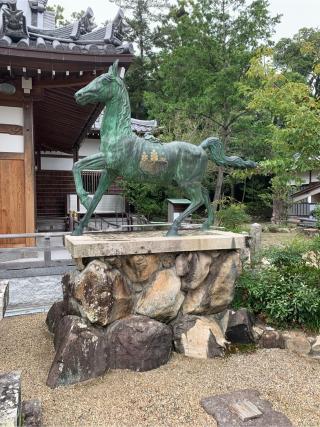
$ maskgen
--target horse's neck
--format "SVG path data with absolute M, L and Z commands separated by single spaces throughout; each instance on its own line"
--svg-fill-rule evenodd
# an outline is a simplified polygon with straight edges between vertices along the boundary
M 132 136 L 131 121 L 131 112 L 129 99 L 127 94 L 125 90 L 121 95 L 121 97 L 112 99 L 111 102 L 106 105 L 101 127 L 101 142 L 109 147 L 113 144 L 118 143 L 120 137 Z

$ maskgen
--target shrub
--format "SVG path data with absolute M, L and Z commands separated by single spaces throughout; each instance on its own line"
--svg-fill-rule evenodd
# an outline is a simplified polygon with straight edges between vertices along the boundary
M 217 212 L 217 216 L 219 225 L 224 227 L 228 230 L 237 232 L 243 230 L 243 224 L 250 222 L 251 218 L 246 212 L 246 208 L 244 204 L 240 203 L 232 203 L 226 206 L 222 206 L 220 210 Z
M 319 230 L 320 228 L 320 204 L 317 204 L 315 208 L 312 213 L 312 214 L 316 220 L 316 226 Z
M 316 238 L 312 241 L 297 241 L 284 248 L 276 248 L 269 250 L 268 254 L 262 254 L 260 261 L 253 270 L 246 270 L 239 279 L 236 286 L 236 295 L 234 303 L 236 307 L 245 306 L 257 314 L 267 319 L 270 323 L 280 327 L 295 326 L 301 326 L 313 330 L 319 330 L 320 326 L 320 239 Z M 261 263 L 263 259 L 265 266 Z

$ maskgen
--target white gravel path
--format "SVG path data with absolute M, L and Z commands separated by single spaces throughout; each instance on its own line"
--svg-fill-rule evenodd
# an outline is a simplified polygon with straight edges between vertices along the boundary
M 39 398 L 43 404 L 45 426 L 162 426 L 214 426 L 216 422 L 204 412 L 199 403 L 200 398 L 246 388 L 254 388 L 261 392 L 262 397 L 271 401 L 276 409 L 285 413 L 296 426 L 316 427 L 320 425 L 320 362 L 306 359 L 282 350 L 260 350 L 255 353 L 235 355 L 222 359 L 200 360 L 186 358 L 175 354 L 169 364 L 156 370 L 143 373 L 136 373 L 128 371 L 115 371 L 107 373 L 104 377 L 74 386 L 52 390 L 46 387 L 45 382 L 50 365 L 54 355 L 52 340 L 46 329 L 44 314 L 24 317 L 7 318 L 0 322 L 0 373 L 22 369 L 22 399 Z

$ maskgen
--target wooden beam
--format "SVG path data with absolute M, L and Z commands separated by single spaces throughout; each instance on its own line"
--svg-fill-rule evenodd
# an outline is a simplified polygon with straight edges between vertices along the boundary
M 12 70 L 25 67 L 29 70 L 32 69 L 46 71 L 50 71 L 54 68 L 56 72 L 64 72 L 68 70 L 71 74 L 72 72 L 100 70 L 105 71 L 107 66 L 112 65 L 115 60 L 119 59 L 119 67 L 123 67 L 127 68 L 132 62 L 134 57 L 130 54 L 97 55 L 80 53 L 55 51 L 49 50 L 48 51 L 33 49 L 29 49 L 0 47 L 0 63 L 4 66 L 10 65 Z
M 35 182 L 34 148 L 33 125 L 33 104 L 32 100 L 26 98 L 23 106 L 24 118 L 24 139 L 25 161 L 25 198 L 26 220 L 26 233 L 33 233 L 35 230 Z M 31 238 L 32 239 L 26 239 L 26 246 L 35 246 L 35 240 Z
M 70 77 L 69 79 L 53 79 L 42 79 L 37 81 L 35 80 L 33 84 L 34 89 L 35 88 L 51 88 L 70 87 L 74 87 L 83 86 L 87 84 L 93 80 L 93 76 L 91 74 L 86 76 L 75 78 Z
M 23 127 L 19 125 L 5 124 L 1 124 L 0 122 L 0 133 L 12 135 L 23 135 Z
M 4 152 L 0 152 L 0 160 L 24 160 L 24 154 L 22 153 L 14 153 Z
M 76 140 L 74 147 L 80 147 L 81 144 L 83 140 L 87 135 L 95 122 L 105 106 L 101 103 L 99 103 L 94 109 L 90 115 L 87 121 L 81 130 L 79 135 Z

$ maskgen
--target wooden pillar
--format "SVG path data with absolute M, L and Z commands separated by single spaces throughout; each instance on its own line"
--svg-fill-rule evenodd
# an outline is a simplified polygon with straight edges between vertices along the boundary
M 79 147 L 77 146 L 76 145 L 73 149 L 73 166 L 79 159 Z M 77 210 L 79 213 L 80 209 L 80 201 L 78 195 L 77 196 Z
M 26 223 L 26 233 L 34 233 L 36 220 L 35 215 L 35 173 L 34 150 L 33 121 L 33 103 L 31 99 L 25 99 L 23 106 L 24 124 L 24 143 L 25 177 L 25 201 Z M 35 239 L 31 238 L 32 239 L 26 239 L 27 246 L 35 246 Z

